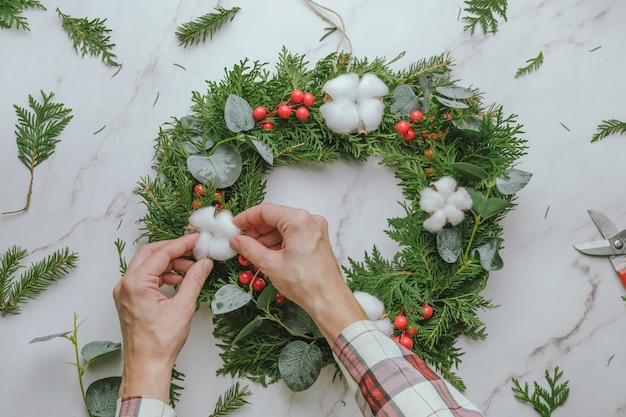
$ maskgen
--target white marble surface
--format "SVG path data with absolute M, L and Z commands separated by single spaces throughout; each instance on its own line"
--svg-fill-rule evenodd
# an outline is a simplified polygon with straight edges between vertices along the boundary
M 0 185 L 0 212 L 19 208 L 23 203 L 29 174 L 18 160 L 13 132 L 16 119 L 12 104 L 27 105 L 28 94 L 54 91 L 57 99 L 75 110 L 53 157 L 37 168 L 32 207 L 27 213 L 0 217 L 0 252 L 15 244 L 31 250 L 33 262 L 66 245 L 80 253 L 80 268 L 25 306 L 20 316 L 0 318 L 0 393 L 4 414 L 31 416 L 85 416 L 73 368 L 63 363 L 73 359 L 71 345 L 63 339 L 29 346 L 31 338 L 70 329 L 74 311 L 86 320 L 79 335 L 81 344 L 94 340 L 121 340 L 110 291 L 119 278 L 115 239 L 133 242 L 140 234 L 135 222 L 145 211 L 132 190 L 140 177 L 150 173 L 153 140 L 161 123 L 189 112 L 191 91 L 204 91 L 205 80 L 220 80 L 224 70 L 245 57 L 274 63 L 282 45 L 315 61 L 336 49 L 336 36 L 319 42 L 326 25 L 300 1 L 165 1 L 43 1 L 49 10 L 26 12 L 32 31 L 0 30 Z M 406 57 L 394 65 L 400 69 L 414 60 L 449 51 L 456 60 L 454 77 L 485 92 L 485 101 L 503 104 L 506 112 L 518 114 L 530 144 L 519 168 L 535 174 L 530 184 L 519 194 L 518 207 L 505 218 L 504 269 L 492 275 L 484 295 L 502 307 L 482 314 L 490 337 L 481 342 L 460 341 L 466 353 L 459 372 L 469 387 L 465 394 L 490 416 L 534 416 L 533 409 L 516 401 L 511 392 L 511 377 L 529 381 L 542 378 L 544 370 L 560 366 L 571 385 L 570 400 L 553 415 L 592 416 L 626 416 L 623 378 L 626 370 L 626 305 L 620 298 L 625 292 L 607 260 L 579 255 L 571 244 L 601 237 L 585 212 L 590 207 L 604 212 L 619 226 L 626 227 L 623 157 L 626 152 L 626 138 L 615 136 L 591 145 L 590 139 L 602 119 L 626 119 L 624 104 L 626 56 L 624 50 L 626 2 L 620 0 L 530 0 L 509 2 L 509 19 L 496 35 L 469 34 L 458 19 L 462 0 L 354 1 L 332 5 L 343 17 L 357 57 L 395 56 L 405 49 Z M 301 207 L 328 216 L 338 259 L 358 258 L 375 243 L 389 256 L 395 248 L 383 233 L 387 218 L 402 212 L 395 202 L 401 198 L 392 174 L 372 161 L 365 164 L 282 168 L 269 177 L 268 200 Z M 218 396 L 232 381 L 214 376 L 221 363 L 211 333 L 210 313 L 205 307 L 195 315 L 190 339 L 179 360 L 179 369 L 187 374 L 179 416 L 209 415 Z M 240 410 L 238 416 L 357 416 L 359 412 L 341 382 L 331 383 L 332 373 L 327 370 L 311 390 L 293 395 L 280 383 L 265 389 L 253 385 L 252 405 Z M 69 15 L 107 18 L 118 59 L 125 65 L 117 76 L 97 58 L 77 56 L 54 11 L 56 6 Z M 173 36 L 177 25 L 212 10 L 217 3 L 227 8 L 240 5 L 242 11 L 208 43 L 183 49 Z M 85 381 L 120 373 L 119 356 L 89 371 Z M 515 71 L 542 50 L 546 61 L 538 71 L 515 80 Z

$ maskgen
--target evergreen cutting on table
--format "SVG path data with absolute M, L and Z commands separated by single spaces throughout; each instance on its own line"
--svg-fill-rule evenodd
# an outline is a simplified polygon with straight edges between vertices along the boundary
M 515 398 L 521 402 L 528 403 L 542 417 L 550 417 L 556 408 L 560 407 L 567 401 L 569 394 L 569 381 L 558 383 L 563 375 L 563 371 L 559 367 L 555 367 L 551 375 L 547 369 L 544 376 L 548 386 L 548 390 L 535 381 L 533 383 L 534 390 L 531 394 L 529 390 L 529 386 L 527 382 L 522 386 L 517 378 L 511 379 L 514 385 L 512 389 Z
M 10 28 L 14 27 L 18 30 L 23 30 L 30 31 L 27 19 L 22 14 L 25 9 L 32 8 L 47 10 L 38 0 L 0 0 L 0 28 L 10 29 Z
M 390 64 L 401 58 L 367 60 L 335 52 L 311 66 L 304 56 L 282 51 L 273 73 L 263 63 L 244 61 L 227 71 L 221 82 L 208 81 L 207 93 L 192 92 L 192 114 L 163 124 L 155 143 L 154 175 L 142 178 L 136 190 L 148 210 L 139 223 L 148 241 L 176 238 L 195 228 L 189 224 L 190 217 L 206 206 L 236 214 L 263 201 L 266 188 L 265 175 L 277 166 L 363 160 L 370 156 L 382 156 L 381 164 L 393 169 L 403 191 L 405 216 L 388 219 L 388 234 L 401 248 L 392 259 L 383 259 L 374 242 L 362 262 L 352 260 L 344 269 L 351 289 L 370 294 L 381 302 L 390 336 L 433 365 L 449 381 L 463 390 L 465 384 L 453 373 L 463 353 L 456 343 L 461 336 L 477 341 L 486 337 L 485 327 L 476 312 L 494 306 L 480 295 L 491 271 L 501 268 L 502 219 L 514 206 L 515 194 L 529 182 L 531 175 L 514 168 L 527 147 L 515 115 L 507 115 L 499 105 L 483 105 L 479 91 L 457 86 L 451 77 L 452 60 L 443 55 L 411 63 L 405 70 L 391 71 Z M 224 365 L 217 373 L 245 377 L 264 385 L 282 379 L 294 392 L 306 389 L 314 383 L 322 367 L 334 363 L 330 348 L 309 316 L 275 289 L 268 278 L 242 256 L 216 262 L 198 301 L 210 303 L 214 314 L 214 334 L 218 339 Z

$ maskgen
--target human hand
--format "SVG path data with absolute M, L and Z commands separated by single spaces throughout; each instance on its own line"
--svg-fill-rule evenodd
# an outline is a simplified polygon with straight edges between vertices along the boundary
M 113 290 L 113 296 L 120 320 L 124 350 L 124 369 L 119 396 L 141 395 L 169 402 L 169 390 L 172 367 L 189 334 L 192 316 L 195 310 L 197 297 L 213 265 L 211 259 L 203 259 L 196 262 L 182 257 L 190 255 L 199 234 L 190 234 L 174 240 L 156 242 L 141 246 L 128 265 L 126 273 Z M 177 293 L 170 299 L 158 290 L 164 284 L 179 285 Z M 184 273 L 184 277 L 172 271 Z
M 327 221 L 321 216 L 312 215 L 303 210 L 265 203 L 242 212 L 233 219 L 236 226 L 245 231 L 244 235 L 236 236 L 230 240 L 231 247 L 249 260 L 267 275 L 277 289 L 289 299 L 302 307 L 314 320 L 331 346 L 340 332 L 353 322 L 368 319 L 346 284 L 333 252 L 329 238 Z

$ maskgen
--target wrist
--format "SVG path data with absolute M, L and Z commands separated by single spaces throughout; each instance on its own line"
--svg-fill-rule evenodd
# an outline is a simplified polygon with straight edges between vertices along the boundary
M 350 325 L 355 322 L 368 319 L 366 314 L 348 287 L 345 286 L 334 291 L 326 292 L 326 296 L 314 303 L 309 313 L 326 339 L 331 347 L 340 333 Z
M 169 395 L 171 379 L 172 366 L 162 363 L 150 363 L 145 361 L 124 357 L 124 366 L 119 393 L 119 397 L 132 396 L 143 396 L 160 400 L 165 403 L 169 403 Z

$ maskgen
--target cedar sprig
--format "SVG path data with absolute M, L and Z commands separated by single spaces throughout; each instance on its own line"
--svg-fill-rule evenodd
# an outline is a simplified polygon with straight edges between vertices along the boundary
M 515 75 L 515 79 L 523 75 L 527 74 L 540 68 L 544 61 L 544 57 L 542 51 L 537 55 L 537 56 L 526 61 L 527 65 L 524 67 L 518 68 Z
M 534 390 L 532 394 L 529 391 L 529 384 L 525 382 L 523 388 L 520 384 L 518 379 L 514 378 L 512 380 L 514 386 L 512 389 L 515 398 L 520 401 L 530 404 L 541 417 L 550 417 L 555 409 L 564 404 L 568 398 L 569 392 L 568 381 L 561 383 L 557 383 L 559 379 L 564 375 L 557 365 L 551 375 L 547 369 L 545 372 L 545 378 L 548 384 L 548 389 L 542 387 L 535 381 L 533 382 Z
M 466 6 L 464 10 L 468 15 L 462 18 L 469 23 L 464 28 L 464 30 L 469 30 L 473 35 L 478 25 L 484 34 L 491 33 L 496 33 L 498 29 L 498 17 L 502 18 L 505 21 L 507 21 L 507 0 L 465 0 L 465 4 Z
M 594 134 L 591 140 L 592 143 L 600 140 L 606 137 L 611 135 L 616 134 L 626 135 L 626 122 L 614 119 L 609 120 L 604 120 L 597 128 L 597 133 Z
M 237 382 L 229 388 L 224 394 L 219 396 L 217 403 L 213 412 L 209 417 L 222 417 L 231 414 L 247 404 L 251 404 L 246 400 L 252 393 L 247 385 L 242 386 Z
M 0 28 L 10 29 L 10 28 L 14 27 L 18 30 L 23 29 L 21 30 L 31 31 L 26 18 L 22 14 L 25 9 L 31 8 L 35 8 L 43 10 L 48 10 L 38 0 L 0 0 Z
M 236 14 L 240 9 L 238 6 L 231 9 L 225 9 L 221 6 L 217 6 L 214 13 L 209 13 L 199 17 L 189 22 L 184 23 L 178 27 L 175 34 L 181 45 L 185 47 L 202 42 L 205 42 L 207 38 L 212 39 L 213 35 L 228 22 L 233 20 Z
M 169 403 L 172 408 L 175 408 L 178 401 L 179 401 L 182 391 L 184 389 L 183 385 L 178 385 L 183 382 L 186 376 L 185 374 L 177 370 L 175 365 L 172 369 L 171 377 L 171 381 L 169 391 Z
M 20 262 L 27 257 L 27 251 L 13 245 L 0 259 L 0 311 L 3 316 L 19 314 L 21 304 L 33 299 L 55 282 L 66 276 L 77 265 L 78 257 L 77 253 L 70 253 L 67 248 L 58 251 L 40 261 L 31 264 L 17 280 L 15 274 L 21 267 Z
M 94 56 L 101 56 L 102 61 L 111 66 L 121 66 L 121 64 L 115 61 L 116 55 L 111 51 L 115 44 L 111 43 L 109 34 L 112 30 L 107 28 L 105 24 L 108 19 L 101 19 L 97 18 L 90 20 L 87 18 L 75 18 L 68 15 L 64 14 L 57 8 L 56 10 L 58 15 L 62 20 L 62 26 L 72 41 L 74 49 L 83 56 L 87 54 Z
M 25 205 L 22 209 L 1 213 L 6 214 L 20 213 L 29 209 L 32 195 L 34 178 L 34 171 L 37 166 L 52 155 L 59 140 L 58 137 L 73 117 L 69 108 L 65 108 L 63 104 L 51 102 L 54 93 L 47 94 L 41 91 L 43 102 L 39 103 L 30 94 L 28 101 L 32 112 L 24 108 L 14 105 L 18 118 L 15 131 L 18 150 L 18 159 L 30 170 L 30 181 Z
M 123 255 L 124 250 L 126 245 L 126 242 L 118 238 L 114 243 L 118 256 L 119 270 L 121 275 L 125 274 L 128 266 L 125 258 Z

